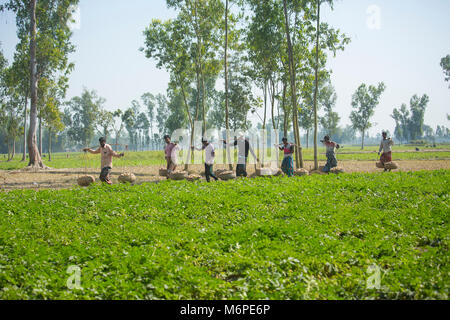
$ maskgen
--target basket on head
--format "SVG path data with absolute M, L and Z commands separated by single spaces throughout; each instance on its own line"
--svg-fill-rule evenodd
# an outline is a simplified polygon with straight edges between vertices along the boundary
M 387 169 L 391 170 L 393 169 L 397 169 L 398 167 L 398 165 L 394 162 L 388 162 L 384 164 L 384 168 Z
M 77 181 L 78 185 L 83 186 L 89 186 L 91 184 L 95 182 L 95 178 L 93 176 L 89 175 L 85 175 L 78 178 Z
M 167 169 L 165 168 L 159 168 L 159 176 L 167 177 L 168 173 Z
M 309 171 L 307 169 L 303 168 L 298 168 L 300 169 L 296 169 L 294 172 L 294 175 L 297 176 L 302 176 L 309 175 Z
M 173 180 L 183 180 L 187 178 L 188 177 L 188 173 L 185 171 L 175 171 L 177 172 L 172 172 L 169 174 L 169 178 Z
M 224 171 L 218 175 L 216 176 L 220 179 L 225 181 L 234 179 L 236 178 L 236 174 L 232 171 Z
M 119 175 L 118 181 L 121 183 L 134 183 L 136 180 L 135 174 L 131 173 L 126 172 L 128 173 L 123 173 Z

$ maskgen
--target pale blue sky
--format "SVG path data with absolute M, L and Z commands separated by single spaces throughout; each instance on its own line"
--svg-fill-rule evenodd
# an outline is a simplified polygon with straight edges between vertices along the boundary
M 338 95 L 337 110 L 341 116 L 341 125 L 349 124 L 348 116 L 351 111 L 351 95 L 361 83 L 374 84 L 384 80 L 387 88 L 372 120 L 378 124 L 371 130 L 371 134 L 382 129 L 388 129 L 393 132 L 394 122 L 390 117 L 393 108 L 408 102 L 413 94 L 429 94 L 430 100 L 424 122 L 435 128 L 437 124 L 449 126 L 446 116 L 450 111 L 450 92 L 439 63 L 441 58 L 450 53 L 450 20 L 448 16 L 450 9 L 450 1 L 446 0 L 371 0 L 336 0 L 334 11 L 324 8 L 323 13 L 324 19 L 347 34 L 352 40 L 344 52 L 339 52 L 335 58 L 329 57 L 329 67 L 333 69 L 332 80 Z M 144 43 L 143 31 L 153 18 L 164 20 L 174 16 L 173 12 L 168 10 L 164 0 L 80 0 L 80 29 L 74 30 L 73 41 L 78 50 L 70 57 L 75 63 L 75 69 L 71 75 L 68 98 L 80 94 L 83 87 L 96 90 L 100 96 L 106 98 L 106 109 L 127 108 L 132 100 L 139 98 L 143 92 L 165 93 L 169 76 L 165 71 L 156 69 L 154 62 L 149 60 L 138 50 Z M 7 58 L 11 61 L 16 41 L 14 16 L 10 13 L 0 13 L 0 40 Z M 367 23 L 368 15 L 366 11 L 372 4 L 380 8 L 380 29 L 370 29 Z

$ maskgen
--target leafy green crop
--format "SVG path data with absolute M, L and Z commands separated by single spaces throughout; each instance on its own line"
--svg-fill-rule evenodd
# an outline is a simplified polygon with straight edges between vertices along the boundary
M 0 299 L 355 299 L 448 299 L 449 279 L 449 185 L 450 171 L 408 172 L 244 179 L 215 183 L 176 181 L 164 181 L 159 184 L 96 186 L 68 190 L 14 191 L 0 194 Z M 68 269 L 73 264 L 81 269 L 81 289 L 67 289 Z M 380 269 L 380 288 L 368 288 L 370 265 Z

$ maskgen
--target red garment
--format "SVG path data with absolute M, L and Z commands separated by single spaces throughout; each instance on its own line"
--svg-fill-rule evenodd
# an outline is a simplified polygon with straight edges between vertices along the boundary
M 382 155 L 380 157 L 380 161 L 383 165 L 388 162 L 391 162 L 392 160 L 392 152 L 384 152 L 386 153 L 382 153 Z

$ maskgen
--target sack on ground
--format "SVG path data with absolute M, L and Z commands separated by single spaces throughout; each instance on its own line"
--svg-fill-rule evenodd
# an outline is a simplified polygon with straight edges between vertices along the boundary
M 386 164 L 385 162 L 384 168 L 387 169 L 391 170 L 393 169 L 397 169 L 398 167 L 398 165 L 394 162 L 387 162 Z
M 303 168 L 298 168 L 300 169 L 296 169 L 294 172 L 294 175 L 297 176 L 302 176 L 309 175 L 309 171 L 308 170 Z
M 275 170 L 274 170 L 271 168 L 256 168 L 256 175 L 259 176 L 273 176 Z
M 86 176 L 79 177 L 77 180 L 78 185 L 83 186 L 88 186 L 96 181 L 94 177 L 90 175 L 86 175 Z
M 236 178 L 236 174 L 232 171 L 225 171 L 216 176 L 220 179 L 223 180 L 226 180 L 224 181 L 234 179 Z
M 376 167 L 379 168 L 384 168 L 384 165 L 380 162 L 376 162 Z
M 121 183 L 134 183 L 136 180 L 136 178 L 134 174 L 132 173 L 126 172 L 119 175 L 118 181 Z
M 345 172 L 343 168 L 341 167 L 336 167 L 334 168 L 333 168 L 329 171 L 332 173 L 338 174 L 343 173 Z
M 188 174 L 186 171 L 178 171 L 170 173 L 169 178 L 173 180 L 183 180 L 187 178 Z
M 186 179 L 186 180 L 191 181 L 195 181 L 201 179 L 201 175 L 195 174 L 189 174 Z

